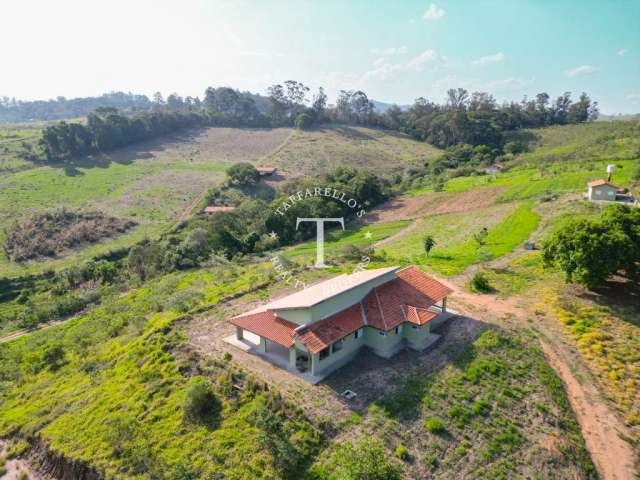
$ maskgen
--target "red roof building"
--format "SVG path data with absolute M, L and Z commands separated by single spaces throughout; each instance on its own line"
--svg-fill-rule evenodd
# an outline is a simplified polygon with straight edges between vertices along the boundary
M 396 267 L 360 271 L 349 275 L 341 275 L 269 303 L 255 310 L 231 319 L 231 323 L 237 327 L 236 340 L 245 341 L 245 330 L 260 339 L 255 345 L 255 351 L 272 357 L 277 356 L 292 370 L 310 370 L 313 378 L 319 378 L 345 364 L 364 346 L 381 356 L 389 358 L 406 346 L 421 351 L 440 336 L 433 330 L 452 315 L 446 310 L 446 298 L 453 291 L 441 282 L 427 275 L 414 265 L 403 269 Z

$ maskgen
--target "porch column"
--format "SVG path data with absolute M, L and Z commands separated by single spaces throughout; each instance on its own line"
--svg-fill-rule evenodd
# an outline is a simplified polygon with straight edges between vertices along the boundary
M 244 328 L 236 326 L 236 336 L 237 340 L 243 340 L 243 329 Z
M 312 354 L 310 358 L 311 360 L 311 374 L 314 375 L 316 374 L 319 358 L 318 354 Z
M 289 366 L 292 370 L 296 368 L 296 350 L 295 346 L 289 348 Z
M 267 350 L 266 345 L 266 341 L 264 337 L 260 337 L 260 344 L 259 348 L 260 352 L 265 353 L 266 353 Z
M 447 302 L 447 298 L 446 296 L 443 300 L 442 305 L 442 312 L 444 313 L 446 312 Z

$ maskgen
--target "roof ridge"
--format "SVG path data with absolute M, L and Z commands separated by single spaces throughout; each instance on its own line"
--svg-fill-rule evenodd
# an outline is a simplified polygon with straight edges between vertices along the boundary
M 368 324 L 368 319 L 366 315 L 366 312 L 364 307 L 363 300 L 360 300 L 359 305 L 360 303 L 361 317 L 365 326 L 369 325 Z
M 378 306 L 378 310 L 379 310 L 381 316 L 382 322 L 386 329 L 387 326 L 383 311 L 381 306 L 377 290 L 377 286 L 373 288 L 376 298 L 376 302 Z

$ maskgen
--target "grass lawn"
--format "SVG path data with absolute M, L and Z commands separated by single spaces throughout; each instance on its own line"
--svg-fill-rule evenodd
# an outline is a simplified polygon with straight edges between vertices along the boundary
M 451 276 L 461 273 L 473 264 L 501 257 L 523 243 L 538 226 L 539 216 L 533 209 L 533 202 L 524 202 L 518 205 L 500 206 L 477 212 L 426 217 L 419 221 L 419 227 L 392 243 L 380 248 L 390 260 L 400 263 L 417 263 L 446 276 Z M 424 252 L 423 243 L 425 235 L 432 235 L 436 241 L 436 245 L 428 256 Z M 474 240 L 473 235 L 482 229 L 487 226 L 488 232 L 485 245 L 481 246 Z

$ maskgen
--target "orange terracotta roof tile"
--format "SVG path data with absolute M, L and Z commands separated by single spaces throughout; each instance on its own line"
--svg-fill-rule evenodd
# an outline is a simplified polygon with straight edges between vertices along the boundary
M 595 187 L 605 185 L 607 185 L 614 188 L 619 189 L 619 187 L 603 179 L 599 179 L 586 183 L 590 187 Z
M 233 318 L 230 322 L 233 324 L 259 336 L 266 338 L 287 348 L 293 346 L 294 342 L 293 338 L 295 333 L 294 330 L 299 325 L 277 317 L 273 312 L 265 311 Z
M 423 308 L 419 308 L 412 306 L 406 306 L 406 317 L 409 322 L 419 325 L 423 325 L 439 315 L 437 313 Z
M 367 324 L 382 330 L 389 330 L 409 319 L 405 315 L 404 307 L 411 305 L 424 310 L 446 297 L 452 290 L 423 272 L 413 265 L 395 273 L 397 277 L 393 280 L 373 289 L 363 300 Z M 429 315 L 424 313 L 413 318 L 422 324 L 429 320 Z
M 364 324 L 360 302 L 331 316 L 311 324 L 304 330 L 298 334 L 298 340 L 305 345 L 311 353 L 316 353 L 331 345 L 338 340 L 345 337 L 365 325 Z

